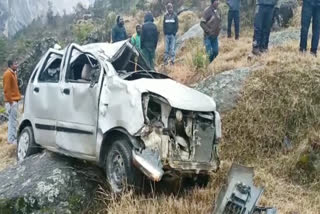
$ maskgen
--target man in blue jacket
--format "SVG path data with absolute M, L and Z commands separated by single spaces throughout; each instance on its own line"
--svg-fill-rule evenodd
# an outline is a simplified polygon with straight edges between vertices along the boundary
M 158 31 L 156 25 L 154 24 L 154 20 L 153 16 L 151 12 L 147 12 L 144 18 L 144 23 L 142 27 L 141 38 L 141 46 L 142 52 L 149 65 L 153 70 L 154 68 L 155 51 L 158 43 Z
M 303 0 L 302 12 L 301 17 L 301 28 L 300 47 L 300 51 L 304 53 L 307 49 L 307 44 L 309 27 L 312 19 L 312 34 L 311 49 L 311 53 L 315 55 L 316 57 L 319 42 L 320 26 L 320 0 Z
M 165 52 L 164 61 L 165 65 L 168 64 L 169 59 L 171 64 L 174 64 L 175 57 L 176 41 L 176 34 L 178 30 L 179 26 L 179 21 L 177 16 L 174 12 L 173 9 L 173 5 L 170 3 L 168 3 L 167 8 L 167 12 L 164 17 L 163 23 L 163 27 L 165 38 Z
M 112 29 L 112 43 L 114 43 L 120 41 L 126 40 L 128 38 L 127 35 L 126 30 L 124 25 L 124 21 L 122 17 L 118 16 L 117 16 L 116 20 L 116 24 Z
M 239 39 L 240 25 L 240 0 L 227 0 L 227 3 L 229 7 L 228 18 L 228 29 L 227 27 L 228 38 L 231 38 L 231 33 L 232 21 L 234 21 L 235 31 L 235 39 L 237 40 Z
M 268 49 L 269 40 L 271 29 L 273 22 L 274 11 L 275 9 L 280 7 L 280 0 L 257 0 L 256 12 L 255 16 L 254 25 L 253 47 L 252 53 L 255 55 L 259 55 L 263 52 L 267 51 Z

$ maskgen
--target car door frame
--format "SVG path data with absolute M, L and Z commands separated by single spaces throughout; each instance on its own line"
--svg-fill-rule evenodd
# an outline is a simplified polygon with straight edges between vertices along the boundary
M 62 58 L 63 60 L 63 52 L 55 49 L 49 49 L 36 67 L 33 74 L 31 76 L 27 92 L 27 106 L 33 106 L 32 108 L 27 108 L 25 114 L 31 119 L 33 126 L 35 141 L 42 146 L 51 150 L 54 150 L 55 146 L 56 127 L 55 126 L 56 122 L 55 117 L 56 112 L 54 107 L 50 101 L 48 104 L 46 96 L 42 94 L 42 92 L 46 93 L 59 93 L 61 75 L 61 64 L 60 67 L 60 72 L 59 77 L 57 82 L 40 82 L 39 77 L 46 67 L 50 59 L 50 55 L 54 54 Z M 37 108 L 33 107 L 36 105 L 46 105 L 47 109 L 39 112 Z M 49 117 L 43 117 L 45 111 Z M 43 102 L 35 102 L 35 100 L 41 101 Z M 37 100 L 36 97 L 40 97 Z
M 83 51 L 79 45 L 75 44 L 70 44 L 67 48 L 62 63 L 63 68 L 62 69 L 60 83 L 60 96 L 59 101 L 65 104 L 66 98 L 62 96 L 72 96 L 75 89 L 72 86 L 72 84 L 82 84 L 87 86 L 89 90 L 96 90 L 96 96 L 94 100 L 94 108 L 97 112 L 94 112 L 95 117 L 93 123 L 89 125 L 87 124 L 72 122 L 68 121 L 64 121 L 60 118 L 57 118 L 56 125 L 57 129 L 56 136 L 56 146 L 64 153 L 70 156 L 90 160 L 96 160 L 96 148 L 97 132 L 99 109 L 99 102 L 101 91 L 104 73 L 104 67 L 102 62 L 91 52 Z M 66 78 L 71 65 L 72 53 L 74 49 L 84 54 L 89 54 L 95 58 L 100 65 L 100 75 L 97 83 L 96 83 L 91 87 L 90 83 L 78 83 L 68 82 Z M 86 140 L 85 139 L 88 135 L 92 135 L 90 139 L 89 146 L 85 144 Z M 70 145 L 70 141 L 76 138 L 77 140 L 77 144 Z M 72 105 L 68 104 L 63 107 L 67 108 Z M 89 151 L 84 153 L 84 150 Z M 73 100 L 73 97 L 69 98 Z M 85 149 L 89 147 L 90 149 Z M 67 109 L 67 111 L 71 111 Z

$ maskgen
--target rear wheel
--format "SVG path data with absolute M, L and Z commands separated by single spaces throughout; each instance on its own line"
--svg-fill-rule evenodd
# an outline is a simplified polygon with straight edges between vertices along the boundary
M 119 140 L 114 141 L 106 155 L 105 160 L 105 166 L 107 181 L 110 186 L 111 190 L 115 193 L 119 193 L 131 187 L 140 188 L 142 181 L 142 175 L 140 171 L 133 165 L 132 156 L 132 148 L 131 143 L 124 139 L 119 139 Z
M 33 131 L 31 127 L 30 126 L 26 126 L 21 132 L 18 137 L 17 154 L 17 160 L 20 161 L 24 160 L 25 158 L 39 152 L 40 150 L 40 146 L 35 143 Z

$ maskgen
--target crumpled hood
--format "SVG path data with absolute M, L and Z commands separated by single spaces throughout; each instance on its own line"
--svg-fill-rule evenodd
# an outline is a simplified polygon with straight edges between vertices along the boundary
M 177 108 L 183 110 L 195 111 L 206 112 L 211 112 L 216 110 L 216 104 L 213 99 L 206 95 L 194 89 L 188 87 L 184 85 L 170 79 L 141 79 L 130 82 L 136 84 L 136 87 L 140 89 L 144 92 L 151 92 L 155 94 L 159 95 L 166 99 L 172 107 Z

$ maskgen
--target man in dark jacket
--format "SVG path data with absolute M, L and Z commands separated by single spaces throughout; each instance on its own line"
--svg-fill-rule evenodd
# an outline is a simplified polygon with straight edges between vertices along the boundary
M 118 16 L 117 16 L 116 21 L 116 25 L 113 27 L 112 32 L 112 43 L 114 43 L 120 41 L 126 40 L 128 38 L 127 35 L 126 30 L 124 26 L 124 21 L 122 17 Z
M 219 52 L 218 37 L 220 32 L 221 26 L 221 17 L 217 9 L 219 4 L 219 0 L 211 0 L 211 5 L 207 8 L 205 10 L 200 25 L 204 31 L 204 41 L 206 49 L 206 51 L 208 55 L 210 63 L 217 57 Z
M 175 57 L 176 39 L 176 34 L 178 30 L 179 26 L 178 16 L 174 13 L 173 9 L 173 5 L 170 3 L 168 3 L 167 8 L 167 12 L 164 17 L 163 23 L 163 27 L 165 38 L 165 52 L 164 61 L 165 65 L 168 64 L 169 59 L 172 65 L 173 64 L 174 64 Z
M 302 12 L 301 17 L 301 28 L 300 47 L 300 51 L 304 53 L 307 49 L 307 44 L 309 27 L 312 19 L 312 33 L 311 52 L 312 54 L 317 55 L 317 51 L 319 42 L 320 26 L 320 0 L 303 0 Z
M 158 40 L 158 31 L 156 25 L 152 22 L 154 22 L 153 14 L 152 16 L 151 12 L 147 12 L 144 18 L 144 23 L 142 27 L 141 38 L 141 45 L 142 53 L 152 69 L 154 69 L 154 65 L 155 51 L 157 46 Z
M 227 3 L 229 7 L 228 18 L 228 29 L 227 27 L 228 38 L 231 38 L 231 33 L 232 21 L 234 21 L 235 29 L 235 39 L 237 40 L 239 39 L 240 25 L 240 11 L 239 13 L 240 7 L 240 0 L 227 0 Z
M 275 8 L 279 8 L 280 7 L 279 2 L 280 4 L 280 0 L 257 0 L 256 12 L 254 22 L 254 29 L 253 44 L 253 48 L 252 53 L 256 55 L 260 55 L 260 53 L 267 51 L 268 47 L 270 34 L 271 30 L 274 13 Z

